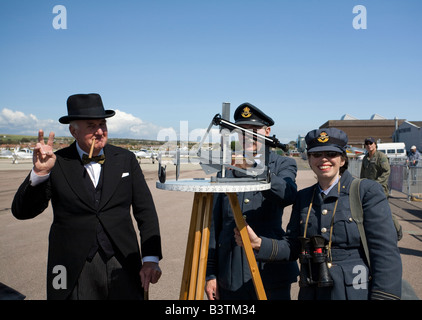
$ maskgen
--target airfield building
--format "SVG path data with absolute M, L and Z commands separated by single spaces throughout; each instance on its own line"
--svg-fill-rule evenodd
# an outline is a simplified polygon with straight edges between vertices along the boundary
M 349 145 L 353 147 L 362 148 L 364 147 L 364 140 L 368 137 L 373 137 L 383 143 L 401 141 L 395 131 L 407 120 L 401 119 L 387 119 L 379 115 L 375 114 L 368 120 L 361 120 L 346 114 L 339 120 L 330 120 L 320 126 L 320 129 L 334 127 L 344 131 L 349 136 Z

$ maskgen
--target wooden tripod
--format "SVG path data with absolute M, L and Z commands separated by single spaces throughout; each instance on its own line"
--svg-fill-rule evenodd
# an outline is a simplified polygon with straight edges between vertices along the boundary
M 180 300 L 202 300 L 204 296 L 204 290 L 210 232 L 211 219 L 212 213 L 213 193 L 205 192 L 195 192 L 193 203 L 191 219 L 186 250 L 185 261 L 180 294 Z M 266 296 L 259 271 L 242 214 L 236 193 L 232 192 L 227 193 L 237 226 L 240 232 L 243 244 L 255 288 L 256 293 L 259 300 L 266 300 Z

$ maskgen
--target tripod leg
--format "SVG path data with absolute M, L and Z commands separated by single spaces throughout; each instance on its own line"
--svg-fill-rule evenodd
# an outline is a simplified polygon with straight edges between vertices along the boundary
M 197 216 L 196 221 L 194 233 L 193 249 L 190 278 L 189 289 L 188 300 L 194 300 L 196 295 L 196 291 L 198 275 L 199 256 L 200 254 L 202 233 L 203 219 L 203 214 L 204 198 L 205 198 L 203 193 L 200 193 L 198 205 L 196 215 Z
M 202 193 L 195 193 L 193 202 L 191 218 L 186 249 L 184 268 L 180 293 L 179 300 L 187 300 L 189 295 L 190 287 L 190 283 L 193 260 L 194 247 L 199 208 L 200 200 L 202 197 Z
M 246 255 L 255 288 L 256 293 L 259 300 L 265 300 L 267 299 L 265 291 L 263 286 L 262 281 L 256 261 L 250 241 L 248 233 L 246 229 L 246 225 L 244 221 L 236 193 L 227 193 L 234 216 L 236 223 L 236 225 L 240 232 L 243 243 L 244 250 Z
M 203 218 L 202 235 L 200 251 L 199 259 L 198 274 L 197 281 L 196 296 L 195 300 L 202 300 L 204 295 L 205 282 L 206 272 L 208 253 L 210 233 L 211 217 L 212 213 L 212 209 L 213 193 L 208 193 L 204 196 L 205 200 L 203 214 Z

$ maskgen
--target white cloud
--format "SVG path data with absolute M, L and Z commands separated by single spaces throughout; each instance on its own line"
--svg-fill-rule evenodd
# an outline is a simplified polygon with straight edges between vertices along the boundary
M 133 115 L 117 109 L 114 111 L 116 112 L 115 116 L 107 119 L 107 125 L 109 132 L 109 137 L 124 138 L 143 139 L 147 139 L 156 140 L 159 134 L 160 130 L 164 130 L 165 128 L 159 126 L 149 122 L 145 122 L 141 119 L 136 117 Z
M 70 136 L 68 125 L 59 124 L 58 120 L 46 119 L 39 119 L 33 114 L 26 114 L 20 111 L 15 111 L 4 107 L 0 112 L 0 133 L 31 135 L 37 135 L 39 129 L 43 129 L 47 133 L 54 131 L 56 136 Z M 159 135 L 160 130 L 174 130 L 171 128 L 164 128 L 152 123 L 145 122 L 131 114 L 119 110 L 115 110 L 116 114 L 115 116 L 107 119 L 107 123 L 110 137 L 120 138 L 149 139 L 155 140 Z
M 17 134 L 30 135 L 37 135 L 39 129 L 43 129 L 44 131 L 48 132 L 52 131 L 56 133 L 56 136 L 60 136 L 69 135 L 68 128 L 60 124 L 56 121 L 50 119 L 42 120 L 38 119 L 35 115 L 31 114 L 27 115 L 20 111 L 14 111 L 7 108 L 3 108 L 0 113 L 0 131 L 3 133 Z
M 5 108 L 1 111 L 0 116 L 0 127 L 9 126 L 15 127 L 18 126 L 26 125 L 31 123 L 31 119 L 35 119 L 36 121 L 36 117 L 31 114 L 27 116 L 23 113 L 19 111 L 15 111 Z
M 146 122 L 132 114 L 116 109 L 116 115 L 107 119 L 107 124 L 110 138 L 120 138 L 143 139 L 166 141 L 175 141 L 180 138 L 185 141 L 187 140 L 199 143 L 206 132 L 206 128 L 189 128 L 188 121 L 180 121 L 176 129 L 171 127 L 167 128 L 148 122 Z M 59 124 L 58 120 L 46 119 L 38 119 L 35 115 L 13 110 L 4 107 L 0 112 L 0 133 L 16 134 L 31 135 L 36 136 L 40 128 L 47 134 L 51 131 L 55 132 L 55 136 L 70 136 L 68 125 Z M 212 128 L 205 142 L 208 143 L 216 143 L 220 141 L 219 129 Z
M 189 128 L 188 121 L 180 121 L 177 128 L 169 127 L 162 127 L 152 123 L 146 122 L 139 118 L 138 118 L 131 114 L 116 109 L 115 112 L 116 112 L 115 116 L 107 119 L 107 124 L 109 132 L 109 136 L 112 137 L 142 139 L 147 139 L 163 141 L 175 141 L 179 139 L 186 141 L 187 140 L 199 143 L 206 131 L 204 128 L 192 129 Z M 209 135 L 205 141 L 214 143 L 220 141 L 220 137 L 217 129 L 212 129 Z

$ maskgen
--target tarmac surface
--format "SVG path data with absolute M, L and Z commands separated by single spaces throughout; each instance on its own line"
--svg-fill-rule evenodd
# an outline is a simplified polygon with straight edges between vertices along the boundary
M 32 161 L 22 161 L 18 164 L 12 164 L 10 160 L 0 158 L 0 282 L 16 290 L 25 295 L 27 300 L 46 300 L 46 271 L 49 229 L 52 221 L 52 210 L 50 205 L 42 214 L 33 219 L 24 221 L 16 220 L 11 213 L 11 204 L 16 190 L 30 171 L 32 167 Z M 157 164 L 152 164 L 147 160 L 142 160 L 141 166 L 154 199 L 159 217 L 162 239 L 163 259 L 160 263 L 163 274 L 159 282 L 151 286 L 149 296 L 150 300 L 178 300 L 183 269 L 184 259 L 194 193 L 190 192 L 167 191 L 156 188 L 157 174 Z M 403 228 L 403 238 L 399 243 L 403 267 L 403 278 L 410 286 L 410 296 L 406 294 L 402 299 L 415 299 L 422 297 L 422 202 L 408 202 L 405 194 L 393 191 L 392 196 L 389 200 L 392 211 L 398 218 Z M 299 190 L 312 184 L 316 181 L 313 173 L 301 159 L 297 159 L 298 167 L 297 184 Z M 186 164 L 181 166 L 180 179 L 189 179 L 207 177 L 198 165 Z M 175 180 L 175 165 L 167 164 L 167 180 Z M 283 229 L 287 225 L 291 211 L 291 205 L 285 209 L 283 220 Z M 292 299 L 296 299 L 298 288 L 295 283 L 292 288 Z

